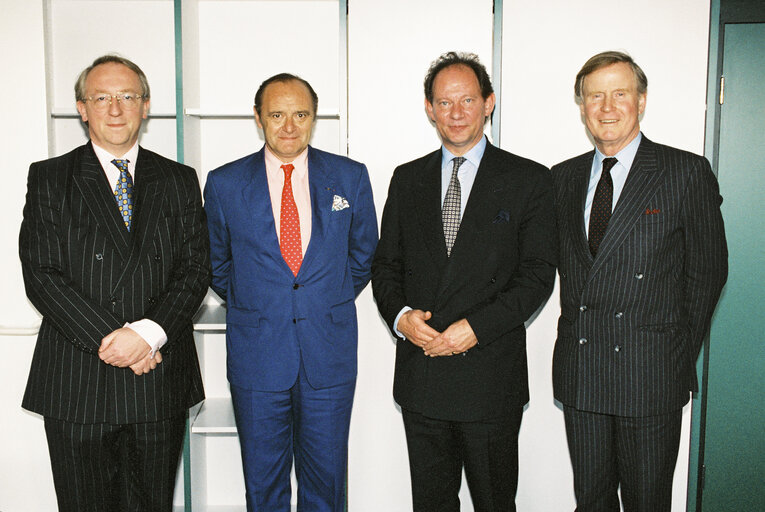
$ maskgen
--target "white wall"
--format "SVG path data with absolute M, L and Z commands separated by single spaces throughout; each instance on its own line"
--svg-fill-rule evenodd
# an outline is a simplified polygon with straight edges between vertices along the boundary
M 573 79 L 581 64 L 594 53 L 613 48 L 628 50 L 646 71 L 650 83 L 643 128 L 649 138 L 700 153 L 703 149 L 708 13 L 709 0 L 654 0 L 613 2 L 550 0 L 538 1 L 504 0 L 502 147 L 548 165 L 591 149 L 573 99 Z M 349 155 L 368 164 L 379 215 L 394 166 L 436 149 L 439 143 L 423 109 L 422 79 L 430 61 L 449 49 L 475 51 L 491 69 L 491 2 L 466 0 L 351 0 L 349 16 Z M 0 169 L 4 177 L 0 193 L 0 264 L 4 269 L 0 302 L 0 325 L 32 323 L 34 317 L 20 296 L 21 282 L 16 243 L 29 162 L 47 157 L 44 31 L 41 1 L 0 0 L 0 42 L 6 50 L 0 58 L 0 68 L 6 71 L 0 86 L 5 121 L 0 128 Z M 355 512 L 393 512 L 411 510 L 408 465 L 400 413 L 391 397 L 394 345 L 378 315 L 368 288 L 358 300 L 360 328 L 359 374 L 350 440 L 349 509 Z M 521 471 L 518 498 L 519 510 L 542 512 L 573 509 L 570 466 L 560 410 L 552 400 L 550 365 L 558 303 L 555 294 L 529 329 L 528 341 L 532 396 L 521 430 Z M 3 512 L 53 510 L 55 502 L 41 418 L 21 411 L 20 402 L 35 338 L 1 336 L 3 356 L 0 364 L 0 508 Z M 154 77 L 168 73 L 166 64 L 153 69 L 153 62 L 167 60 L 163 49 L 155 58 L 140 50 L 133 58 L 148 71 L 155 99 L 173 99 L 168 80 Z M 95 55 L 112 49 L 76 46 L 55 49 L 56 69 L 82 68 Z M 676 478 L 675 511 L 683 510 L 687 454 L 687 429 Z M 163 129 L 156 128 L 157 139 L 147 135 L 142 142 L 171 156 Z M 211 120 L 201 136 L 229 144 L 233 142 Z M 242 147 L 232 157 L 254 150 L 261 141 L 235 134 Z M 248 69 L 249 92 L 241 93 L 248 103 L 259 81 L 266 76 Z M 202 154 L 202 175 L 218 164 L 210 154 Z M 164 37 L 172 36 L 172 26 L 158 25 Z M 218 480 L 219 492 L 238 493 Z M 472 510 L 467 493 L 463 492 L 464 511 Z M 218 353 L 207 364 L 224 364 Z M 226 393 L 217 382 L 209 391 Z M 252 20 L 253 29 L 267 20 Z

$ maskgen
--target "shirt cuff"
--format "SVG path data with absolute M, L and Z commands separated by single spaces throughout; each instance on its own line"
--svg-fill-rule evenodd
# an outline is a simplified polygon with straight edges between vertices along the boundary
M 160 349 L 167 341 L 167 337 L 165 332 L 159 324 L 149 319 L 142 319 L 131 323 L 127 323 L 123 326 L 129 328 L 136 332 L 148 344 L 151 349 L 151 356 L 153 357 L 156 351 Z
M 404 306 L 401 310 L 396 317 L 393 324 L 393 328 L 395 333 L 399 338 L 406 339 L 405 335 L 402 334 L 398 329 L 398 324 L 401 316 L 405 313 L 412 310 L 412 308 L 408 306 Z

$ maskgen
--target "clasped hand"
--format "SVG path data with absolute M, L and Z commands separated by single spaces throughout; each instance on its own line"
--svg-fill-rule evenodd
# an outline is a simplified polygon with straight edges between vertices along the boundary
M 469 323 L 465 318 L 451 324 L 447 329 L 440 333 L 426 323 L 432 316 L 431 311 L 411 310 L 401 315 L 397 327 L 400 332 L 405 335 L 409 341 L 423 350 L 425 355 L 432 357 L 455 355 L 465 352 L 477 344 L 477 339 Z
M 99 356 L 102 361 L 113 366 L 122 367 L 129 367 L 137 375 L 142 375 L 148 373 L 156 368 L 158 364 L 162 362 L 161 352 L 156 351 L 153 358 L 151 354 L 151 349 L 147 342 L 133 330 L 127 327 L 123 327 L 112 332 L 103 338 L 99 351 Z

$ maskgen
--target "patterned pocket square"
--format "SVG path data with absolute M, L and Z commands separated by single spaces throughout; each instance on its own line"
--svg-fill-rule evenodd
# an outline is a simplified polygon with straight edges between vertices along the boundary
M 349 208 L 349 204 L 347 200 L 343 197 L 338 195 L 334 195 L 333 200 L 332 211 L 339 211 L 344 209 Z
M 492 223 L 506 223 L 510 221 L 510 214 L 507 210 L 501 209 L 497 214 L 492 221 Z

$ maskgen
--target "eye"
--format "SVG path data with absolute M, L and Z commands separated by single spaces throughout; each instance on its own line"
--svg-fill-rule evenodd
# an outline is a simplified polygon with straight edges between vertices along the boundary
M 123 93 L 121 96 L 121 100 L 127 103 L 131 103 L 135 101 L 136 99 L 136 94 L 132 93 Z
M 280 119 L 281 117 L 281 113 L 272 113 L 271 116 L 274 119 Z
M 98 94 L 92 98 L 95 103 L 103 103 L 109 100 L 110 98 L 108 95 L 104 94 Z
M 443 101 L 438 102 L 438 105 L 442 107 L 447 107 L 449 104 L 449 102 L 445 100 L 441 100 Z
M 473 99 L 471 98 L 466 98 L 465 101 L 467 103 L 472 103 L 473 101 Z

